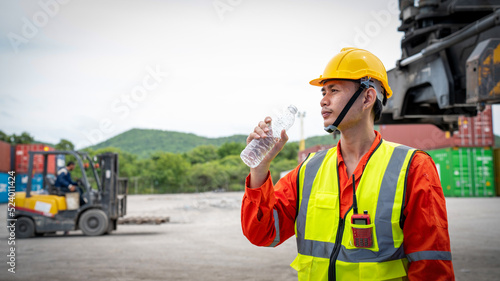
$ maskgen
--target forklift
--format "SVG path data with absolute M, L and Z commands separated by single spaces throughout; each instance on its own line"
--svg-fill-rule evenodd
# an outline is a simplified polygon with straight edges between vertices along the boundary
M 126 214 L 128 179 L 118 177 L 118 153 L 104 153 L 94 157 L 95 163 L 87 153 L 72 151 L 29 151 L 29 158 L 28 175 L 32 175 L 35 156 L 38 158 L 43 157 L 43 190 L 36 192 L 32 190 L 32 177 L 29 176 L 25 192 L 16 192 L 15 202 L 16 236 L 20 238 L 26 238 L 48 234 L 53 234 L 58 231 L 82 230 L 85 235 L 92 236 L 97 236 L 109 233 L 117 229 L 118 219 Z M 82 176 L 77 181 L 78 185 L 82 190 L 82 198 L 85 203 L 80 205 L 80 194 L 76 192 L 63 194 L 55 186 L 55 176 L 47 173 L 48 156 L 54 157 L 57 155 L 73 156 L 76 160 L 75 170 L 79 169 Z M 86 169 L 90 169 L 91 176 L 87 177 Z

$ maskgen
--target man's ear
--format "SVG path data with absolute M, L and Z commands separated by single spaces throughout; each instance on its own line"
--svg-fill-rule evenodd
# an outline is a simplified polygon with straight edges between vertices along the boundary
M 366 109 L 372 108 L 377 98 L 377 94 L 375 89 L 370 87 L 365 92 L 363 102 L 363 108 Z

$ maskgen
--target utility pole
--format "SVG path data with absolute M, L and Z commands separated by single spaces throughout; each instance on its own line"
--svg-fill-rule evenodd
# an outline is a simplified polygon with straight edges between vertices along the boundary
M 305 150 L 305 145 L 304 128 L 303 119 L 304 119 L 306 112 L 300 112 L 299 111 L 298 116 L 300 119 L 300 127 L 301 132 L 299 146 L 299 151 Z

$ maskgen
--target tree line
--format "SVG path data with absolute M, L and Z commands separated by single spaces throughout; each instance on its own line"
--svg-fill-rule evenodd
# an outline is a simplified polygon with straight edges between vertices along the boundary
M 202 192 L 211 191 L 243 191 L 245 186 L 245 179 L 249 172 L 249 168 L 243 163 L 239 156 L 245 145 L 241 143 L 227 142 L 218 147 L 214 145 L 201 145 L 185 153 L 157 152 L 145 159 L 139 158 L 135 155 L 113 147 L 104 148 L 96 150 L 88 149 L 83 150 L 92 156 L 108 152 L 118 153 L 119 157 L 119 171 L 120 177 L 127 177 L 129 181 L 129 193 L 133 194 Z M 298 146 L 295 142 L 286 145 L 273 162 L 270 168 L 273 182 L 278 182 L 281 172 L 291 170 L 297 166 L 297 156 Z
M 114 147 L 103 148 L 95 150 L 89 148 L 80 150 L 87 153 L 92 157 L 107 152 L 117 153 L 119 157 L 119 176 L 129 178 L 129 194 L 201 192 L 222 190 L 227 191 L 244 191 L 245 179 L 249 172 L 249 168 L 243 163 L 239 156 L 241 151 L 245 148 L 245 144 L 236 142 L 228 142 L 219 146 L 211 145 L 201 145 L 185 153 L 157 152 L 146 158 L 140 158 L 136 155 Z M 291 170 L 297 166 L 298 143 L 287 143 L 283 149 L 273 162 L 270 169 L 273 182 L 278 182 L 281 172 Z M 14 145 L 22 143 L 33 143 L 34 139 L 26 132 L 18 136 L 14 135 L 9 136 L 0 131 L 0 139 Z M 61 139 L 59 143 L 55 145 L 55 150 L 74 150 L 74 146 L 69 140 Z M 75 169 L 72 176 L 76 178 L 81 177 L 80 169 Z M 75 160 L 67 156 L 66 162 Z M 87 176 L 91 179 L 91 174 L 88 169 Z

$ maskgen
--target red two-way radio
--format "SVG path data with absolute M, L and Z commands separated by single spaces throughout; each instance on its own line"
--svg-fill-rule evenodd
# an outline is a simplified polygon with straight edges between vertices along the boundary
M 353 214 L 351 218 L 351 225 L 353 233 L 353 238 L 354 246 L 360 248 L 369 248 L 373 246 L 372 229 L 373 227 L 371 226 L 367 228 L 365 227 L 362 228 L 358 226 L 364 225 L 368 226 L 370 223 L 370 217 L 367 211 L 364 211 L 364 214 Z
M 356 196 L 355 177 L 353 173 L 352 177 L 353 189 L 353 214 L 351 217 L 351 225 L 353 236 L 354 246 L 358 248 L 368 248 L 372 247 L 373 243 L 373 230 L 372 232 L 373 225 L 369 227 L 370 223 L 370 217 L 367 210 L 364 211 L 364 214 L 358 214 L 358 209 Z M 363 225 L 363 227 L 360 226 Z

